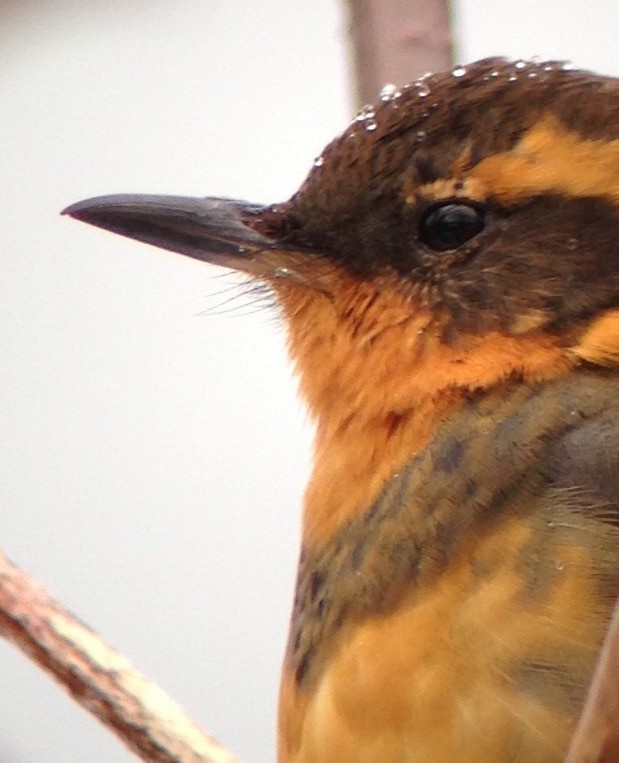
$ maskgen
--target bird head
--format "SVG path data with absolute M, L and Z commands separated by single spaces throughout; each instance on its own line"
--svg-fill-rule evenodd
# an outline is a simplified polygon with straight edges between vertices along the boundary
M 77 203 L 64 211 L 73 217 L 129 237 L 244 273 L 267 284 L 277 296 L 288 327 L 290 350 L 300 372 L 302 390 L 319 421 L 338 409 L 338 422 L 360 413 L 382 417 L 407 410 L 429 394 L 489 387 L 507 378 L 546 379 L 584 362 L 611 365 L 619 360 L 619 81 L 575 70 L 559 62 L 540 63 L 489 59 L 445 73 L 429 75 L 402 88 L 384 87 L 377 105 L 364 107 L 346 130 L 322 152 L 299 191 L 288 202 L 263 206 L 225 199 L 130 195 L 100 197 Z

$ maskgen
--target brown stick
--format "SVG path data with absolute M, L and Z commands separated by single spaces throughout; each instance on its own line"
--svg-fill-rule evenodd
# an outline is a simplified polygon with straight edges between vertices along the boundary
M 160 689 L 135 670 L 127 659 L 116 652 L 51 598 L 35 580 L 15 566 L 0 551 L 0 634 L 9 639 L 60 682 L 80 704 L 116 733 L 119 738 L 143 760 L 156 763 L 235 763 L 235 759 L 204 732 Z
M 428 71 L 441 71 L 452 65 L 451 40 L 447 0 L 349 0 L 349 26 L 352 39 L 358 101 L 359 105 L 376 101 L 380 87 L 387 82 L 402 86 Z
M 564 763 L 617 763 L 619 759 L 619 601 L 618 601 L 602 647 L 586 701 L 567 756 Z

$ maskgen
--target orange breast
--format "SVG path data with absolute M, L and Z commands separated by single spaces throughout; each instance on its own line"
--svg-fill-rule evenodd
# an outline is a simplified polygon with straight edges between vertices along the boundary
M 302 389 L 318 419 L 315 471 L 306 495 L 301 566 L 290 640 L 282 679 L 279 721 L 279 763 L 560 763 L 567 747 L 617 592 L 619 531 L 578 504 L 574 492 L 548 498 L 535 467 L 548 442 L 574 422 L 591 415 L 616 395 L 616 385 L 602 381 L 598 396 L 593 378 L 569 376 L 577 361 L 567 355 L 561 338 L 534 331 L 517 338 L 494 332 L 482 336 L 462 336 L 452 347 L 431 333 L 422 314 L 410 319 L 410 305 L 400 305 L 394 295 L 372 298 L 368 310 L 379 310 L 381 331 L 367 336 L 363 319 L 342 325 L 340 316 L 351 314 L 333 301 L 288 302 L 279 294 L 289 323 L 291 352 L 302 372 Z M 302 327 L 324 321 L 322 334 L 333 341 L 316 344 Z
M 433 585 L 411 591 L 391 612 L 344 625 L 322 669 L 309 685 L 297 687 L 292 671 L 284 670 L 280 711 L 280 760 L 285 763 L 439 763 L 446 760 L 461 763 L 551 763 L 563 760 L 613 604 L 613 595 L 602 586 L 599 566 L 609 562 L 562 536 L 540 537 L 549 521 L 540 517 L 534 519 L 508 518 L 468 545 Z M 585 532 L 596 534 L 595 525 L 584 518 L 578 521 Z M 598 543 L 610 542 L 607 529 L 600 529 Z

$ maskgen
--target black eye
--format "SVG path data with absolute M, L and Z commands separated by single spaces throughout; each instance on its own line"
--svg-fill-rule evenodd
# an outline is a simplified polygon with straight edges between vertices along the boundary
M 482 212 L 473 205 L 452 202 L 431 208 L 422 219 L 420 225 L 420 237 L 422 241 L 434 250 L 441 251 L 455 249 L 482 231 L 484 227 L 484 220 Z

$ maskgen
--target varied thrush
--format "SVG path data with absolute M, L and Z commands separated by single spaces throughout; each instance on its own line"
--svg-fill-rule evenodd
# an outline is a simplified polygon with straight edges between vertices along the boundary
M 289 349 L 316 428 L 314 469 L 306 494 L 296 595 L 283 671 L 279 719 L 279 758 L 282 763 L 550 763 L 564 759 L 619 587 L 619 82 L 561 64 L 489 59 L 384 90 L 319 157 L 300 190 L 286 203 L 264 206 L 224 199 L 126 195 L 94 198 L 66 209 L 71 216 L 126 236 L 247 274 L 271 289 L 287 324 Z

